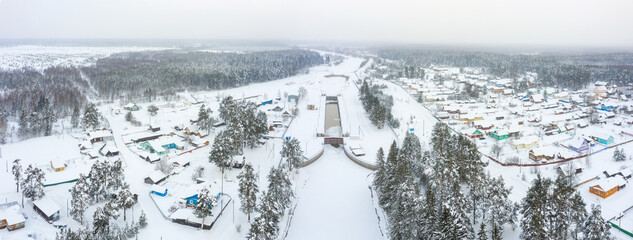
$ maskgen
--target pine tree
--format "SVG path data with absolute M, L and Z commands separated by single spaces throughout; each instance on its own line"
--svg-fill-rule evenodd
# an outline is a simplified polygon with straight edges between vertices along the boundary
M 83 174 L 80 174 L 78 179 L 71 191 L 71 210 L 70 212 L 73 218 L 83 224 L 83 220 L 85 211 L 89 206 L 90 201 L 90 197 L 88 192 L 89 188 L 87 180 Z
M 93 215 L 93 233 L 95 238 L 102 238 L 108 233 L 109 225 L 109 217 L 106 213 L 103 208 L 99 207 L 98 206 Z
M 260 234 L 256 236 L 251 236 L 250 239 L 274 239 L 278 236 L 279 227 L 278 225 L 281 217 L 280 213 L 281 209 L 276 208 L 277 204 L 274 196 L 266 192 L 262 192 L 263 197 L 259 207 L 261 214 L 255 220 L 256 224 L 254 225 L 259 227 L 256 231 Z
M 138 222 L 139 226 L 141 229 L 146 227 L 147 225 L 147 221 L 146 216 L 144 212 L 145 211 L 142 211 L 139 217 L 139 218 Z
M 526 197 L 522 200 L 520 212 L 523 216 L 521 223 L 522 232 L 520 237 L 523 239 L 547 239 L 548 234 L 546 214 L 547 200 L 549 197 L 548 189 L 551 184 L 551 180 L 547 179 L 543 179 L 539 174 L 536 179 L 532 181 L 532 185 L 528 191 Z
M 233 148 L 229 133 L 226 130 L 222 131 L 215 137 L 212 149 L 210 152 L 209 161 L 215 164 L 221 169 L 222 173 L 224 173 L 224 168 L 229 167 L 233 156 Z
M 238 175 L 239 183 L 239 195 L 241 202 L 241 209 L 244 213 L 248 215 L 248 220 L 250 223 L 250 217 L 252 213 L 256 211 L 256 206 L 257 194 L 259 191 L 257 184 L 258 175 L 254 171 L 253 166 L 249 163 L 245 165 L 243 171 Z
M 274 208 L 280 212 L 277 213 L 281 218 L 284 214 L 285 209 L 289 206 L 294 195 L 292 188 L 292 184 L 288 176 L 288 173 L 281 167 L 277 168 L 271 168 L 270 172 L 268 176 L 268 193 L 273 200 L 275 205 Z
M 206 218 L 210 216 L 212 216 L 212 208 L 215 204 L 214 201 L 213 196 L 211 196 L 208 189 L 207 188 L 203 188 L 198 195 L 198 199 L 193 212 L 196 217 L 204 219 L 202 221 L 201 229 L 202 228 L 204 228 L 204 223 Z
M 516 210 L 512 202 L 509 197 L 511 190 L 505 187 L 503 178 L 501 177 L 489 179 L 486 183 L 485 190 L 485 197 L 483 201 L 485 207 L 484 212 L 485 218 L 490 226 L 498 226 L 500 227 L 507 223 L 509 223 L 514 226 L 516 221 Z
M 290 140 L 284 140 L 283 146 L 281 151 L 280 153 L 282 158 L 285 158 L 289 167 L 290 171 L 291 169 L 300 167 L 302 162 L 303 156 L 303 150 L 301 149 L 299 141 L 295 138 L 294 138 Z
M 136 202 L 134 199 L 133 195 L 130 190 L 128 184 L 124 184 L 121 191 L 119 193 L 117 197 L 117 200 L 120 207 L 123 208 L 124 212 L 124 221 L 126 221 L 126 211 L 127 209 L 132 207 Z
M 19 192 L 20 183 L 22 182 L 23 178 L 23 173 L 21 163 L 20 164 L 21 159 L 15 159 L 13 163 L 12 170 L 13 176 L 14 174 L 14 178 L 16 185 L 16 192 Z
M 71 124 L 73 128 L 77 128 L 79 126 L 80 110 L 78 106 L 76 104 L 73 109 L 73 111 L 71 115 Z
M 223 98 L 221 102 L 218 111 L 219 113 L 219 117 L 223 120 L 228 124 L 233 121 L 234 117 L 238 116 L 236 114 L 238 110 L 237 105 L 232 96 L 228 96 L 224 98 Z
M 30 198 L 32 202 L 33 201 L 40 199 L 44 196 L 43 184 L 44 178 L 45 180 L 44 172 L 40 169 L 36 167 L 32 167 L 30 164 L 25 171 L 26 175 L 22 183 L 23 193 L 24 197 Z
M 89 104 L 84 110 L 84 115 L 82 119 L 82 121 L 85 127 L 94 129 L 97 128 L 100 124 L 99 118 L 99 114 L 94 104 Z
M 480 224 L 480 228 L 477 234 L 477 240 L 487 240 L 488 238 L 487 239 L 487 234 L 485 230 L 485 225 L 483 222 Z
M 601 210 L 599 205 L 594 205 L 592 204 L 591 208 L 591 212 L 587 218 L 584 223 L 583 235 L 582 239 L 593 240 L 607 240 L 612 239 L 612 237 L 609 230 L 610 226 L 602 217 Z
M 201 105 L 198 115 L 198 118 L 196 123 L 199 128 L 199 129 L 208 131 L 207 132 L 208 135 L 215 122 L 215 119 L 211 116 L 212 112 L 211 108 L 206 108 L 204 104 Z

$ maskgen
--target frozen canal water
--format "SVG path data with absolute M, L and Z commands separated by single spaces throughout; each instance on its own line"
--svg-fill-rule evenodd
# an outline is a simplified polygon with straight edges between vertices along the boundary
M 297 184 L 304 184 L 305 179 L 305 186 L 300 186 L 297 194 L 298 202 L 287 239 L 383 239 L 379 229 L 378 220 L 373 206 L 367 178 L 371 171 L 357 165 L 347 158 L 341 148 L 334 148 L 327 145 L 325 151 L 321 158 L 309 166 L 301 169 L 302 180 Z

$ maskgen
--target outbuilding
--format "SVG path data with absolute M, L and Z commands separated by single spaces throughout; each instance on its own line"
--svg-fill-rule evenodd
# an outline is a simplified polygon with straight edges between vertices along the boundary
M 45 197 L 41 199 L 33 202 L 33 209 L 45 219 L 50 223 L 59 220 L 60 216 L 59 211 L 60 213 L 60 206 L 53 202 L 50 198 Z
M 168 176 L 166 175 L 162 172 L 158 170 L 153 172 L 144 179 L 145 183 L 150 184 L 158 184 L 164 181 Z
M 53 159 L 55 160 L 51 160 L 51 166 L 54 171 L 57 172 L 63 171 L 67 165 L 66 165 L 64 161 L 59 159 Z

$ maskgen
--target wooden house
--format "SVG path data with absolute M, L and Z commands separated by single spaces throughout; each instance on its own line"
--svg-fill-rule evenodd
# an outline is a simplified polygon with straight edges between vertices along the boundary
M 123 110 L 132 111 L 138 111 L 140 109 L 137 105 L 133 103 L 130 103 L 128 104 L 123 107 L 125 109 Z
M 41 199 L 33 202 L 33 209 L 47 221 L 50 223 L 59 220 L 60 216 L 60 206 L 53 202 L 50 198 L 46 197 L 45 197 Z
M 111 131 L 109 130 L 99 130 L 95 131 L 92 131 L 87 133 L 87 138 L 90 142 L 91 143 L 102 142 L 108 140 L 113 140 L 113 136 Z
M 569 162 L 566 164 L 561 165 L 558 167 L 558 171 L 563 174 L 563 175 L 568 177 L 573 176 L 582 172 L 584 170 L 583 169 L 578 163 L 574 162 Z
M 51 163 L 51 167 L 55 172 L 59 172 L 64 170 L 66 166 L 67 166 L 63 160 L 55 159 L 50 161 Z
M 594 194 L 603 198 L 606 198 L 618 191 L 626 185 L 626 182 L 622 176 L 613 176 L 615 177 L 610 177 L 601 179 L 596 183 L 590 187 L 590 192 Z
M 481 138 L 485 135 L 478 129 L 471 128 L 464 131 L 464 134 L 471 139 Z
M 99 153 L 103 156 L 110 157 L 119 155 L 119 151 L 113 144 L 107 143 L 106 143 L 99 149 Z
M 586 139 L 582 138 L 577 138 L 579 139 L 575 139 L 569 142 L 568 147 L 572 150 L 578 152 L 583 152 L 588 150 L 590 146 L 588 141 Z
M 590 137 L 595 140 L 595 141 L 604 145 L 610 145 L 614 144 L 614 138 L 613 136 L 606 133 L 598 132 L 600 133 L 596 133 Z
M 168 176 L 169 175 L 166 175 L 162 172 L 158 170 L 153 172 L 144 179 L 144 182 L 148 184 L 158 184 L 164 181 Z
M 530 149 L 529 154 L 529 158 L 533 160 L 534 161 L 539 161 L 543 159 L 549 160 L 554 159 L 556 155 L 555 150 L 549 147 L 542 147 L 538 148 Z
M 511 142 L 511 146 L 515 149 L 519 149 L 528 148 L 534 147 L 538 145 L 538 138 L 535 136 L 528 136 L 523 138 L 514 140 Z
M 491 137 L 492 137 L 497 140 L 501 140 L 509 138 L 509 134 L 507 130 L 499 129 L 497 129 L 491 133 Z
M 476 129 L 484 130 L 488 130 L 495 126 L 490 122 L 486 121 L 479 121 L 473 124 Z
M 26 220 L 23 215 L 20 207 L 17 202 L 11 202 L 6 204 L 2 204 L 4 207 L 0 211 L 0 226 L 4 226 L 10 231 L 20 229 L 25 227 Z
M 544 96 L 541 94 L 534 94 L 530 96 L 530 101 L 534 103 L 542 103 L 544 100 Z

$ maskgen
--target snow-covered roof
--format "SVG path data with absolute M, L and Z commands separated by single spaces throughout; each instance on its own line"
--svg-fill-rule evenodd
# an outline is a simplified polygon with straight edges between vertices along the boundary
M 16 205 L 14 205 L 5 210 L 4 217 L 8 225 L 13 225 L 24 222 L 26 221 L 24 217 L 21 212 L 20 207 Z
M 39 209 L 47 216 L 49 217 L 60 211 L 60 206 L 53 202 L 50 198 L 45 197 L 32 203 Z
M 538 139 L 537 136 L 535 136 L 531 135 L 533 136 L 522 137 L 524 138 L 513 140 L 512 143 L 514 145 L 521 145 L 523 144 L 528 145 L 534 143 L 538 143 Z
M 89 139 L 102 138 L 108 137 L 112 137 L 112 133 L 108 130 L 98 130 L 96 131 L 92 131 L 87 133 Z
M 631 169 L 625 169 L 620 172 L 624 175 L 623 176 L 627 177 L 625 176 L 631 176 L 633 174 Z
M 51 160 L 51 164 L 53 168 L 62 168 L 66 166 L 65 161 L 58 159 L 53 159 L 55 160 Z
M 167 177 L 163 172 L 157 170 L 157 171 L 152 172 L 151 174 L 147 176 L 149 178 L 155 183 Z
M 535 156 L 552 156 L 552 157 L 556 154 L 556 150 L 553 148 L 549 146 L 543 146 L 545 147 L 540 147 L 529 150 L 533 152 Z
M 594 186 L 600 187 L 603 191 L 607 191 L 616 187 L 619 186 L 625 185 L 626 183 L 625 179 L 621 176 L 617 175 L 616 176 L 607 178 L 600 179 Z
M 120 151 L 113 145 L 108 143 L 107 143 L 99 150 L 104 154 L 109 153 L 115 153 Z
M 179 157 L 172 161 L 173 164 L 177 164 L 178 165 L 183 166 L 189 163 L 191 161 L 186 158 L 181 156 L 182 157 Z

